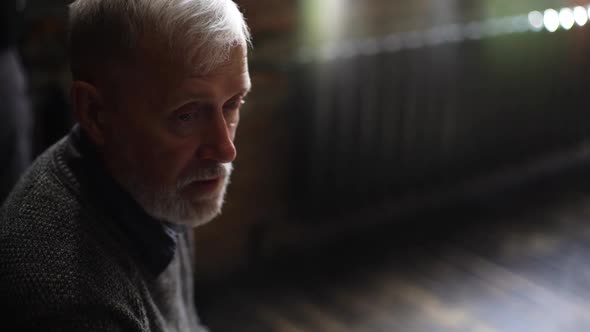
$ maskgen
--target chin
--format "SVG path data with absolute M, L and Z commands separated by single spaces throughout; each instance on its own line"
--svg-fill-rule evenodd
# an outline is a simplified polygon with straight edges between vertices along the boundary
M 195 227 L 203 225 L 211 221 L 216 217 L 221 214 L 222 207 L 224 203 L 225 194 L 228 180 L 224 179 L 217 192 L 211 195 L 202 196 L 196 195 L 192 197 L 181 198 L 182 202 L 181 204 L 186 204 L 187 208 L 183 210 L 187 213 L 183 216 L 176 216 L 180 218 L 172 218 L 166 219 L 171 223 L 187 225 L 188 226 Z
M 221 214 L 222 204 L 223 206 L 223 198 L 220 194 L 220 197 L 204 199 L 185 203 L 191 206 L 186 209 L 186 215 L 182 216 L 175 216 L 178 218 L 167 218 L 166 220 L 172 223 L 184 225 L 192 227 L 197 227 L 205 224 L 211 221 L 216 217 Z
M 231 172 L 231 164 L 228 164 L 225 168 L 219 188 L 210 193 L 183 191 L 182 188 L 161 188 L 159 189 L 155 186 L 147 186 L 144 181 L 140 181 L 132 176 L 127 177 L 125 186 L 134 198 L 147 213 L 154 218 L 174 224 L 196 227 L 208 223 L 220 214 L 224 201 L 225 194 Z
M 160 204 L 156 204 L 148 207 L 144 206 L 145 210 L 151 215 L 156 218 L 162 220 L 175 224 L 184 225 L 191 227 L 195 227 L 203 225 L 211 221 L 220 214 L 223 206 L 225 193 L 225 185 L 217 194 L 206 197 L 188 198 L 184 197 L 179 193 L 173 197 L 168 196 L 168 199 L 160 199 Z
M 220 214 L 224 201 L 225 193 L 228 181 L 226 179 L 218 192 L 212 195 L 196 195 L 192 197 L 187 197 L 177 190 L 172 193 L 154 192 L 148 195 L 144 192 L 135 194 L 136 199 L 148 214 L 157 219 L 166 221 L 173 224 L 183 225 L 191 227 L 195 227 L 203 225 L 211 221 Z

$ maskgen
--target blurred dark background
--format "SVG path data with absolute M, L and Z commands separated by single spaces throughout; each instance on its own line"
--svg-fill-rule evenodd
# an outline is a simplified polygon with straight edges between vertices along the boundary
M 230 278 L 275 257 L 287 257 L 294 252 L 316 252 L 328 243 L 363 244 L 360 234 L 373 230 L 391 241 L 394 235 L 404 237 L 405 225 L 415 225 L 420 233 L 452 238 L 450 216 L 438 212 L 441 207 L 460 206 L 460 211 L 486 208 L 486 218 L 494 214 L 498 201 L 556 191 L 554 186 L 538 187 L 545 180 L 578 184 L 577 193 L 587 189 L 581 185 L 588 165 L 590 61 L 589 2 L 560 0 L 476 1 L 446 0 L 397 1 L 389 0 L 239 0 L 255 39 L 249 61 L 254 89 L 246 105 L 237 139 L 238 155 L 236 170 L 222 217 L 195 231 L 198 243 L 197 262 L 198 279 L 204 284 Z M 69 75 L 65 49 L 67 1 L 28 1 L 22 16 L 16 45 L 26 74 L 34 123 L 33 153 L 37 155 L 67 132 L 73 123 L 68 103 Z M 423 213 L 432 213 L 418 222 L 413 216 Z M 562 181 L 560 175 L 573 173 L 577 175 Z
M 13 0 L 3 2 L 2 13 L 4 31 L 9 28 L 14 31 L 14 41 L 20 57 L 20 61 L 26 75 L 28 94 L 31 104 L 31 111 L 34 116 L 33 153 L 35 157 L 68 132 L 73 122 L 68 103 L 70 77 L 66 54 L 67 12 L 66 6 L 70 1 L 65 0 L 57 1 Z

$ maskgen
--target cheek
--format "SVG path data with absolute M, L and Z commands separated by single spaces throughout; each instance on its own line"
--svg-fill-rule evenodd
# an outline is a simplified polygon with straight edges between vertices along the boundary
M 174 185 L 182 174 L 187 165 L 193 158 L 193 146 L 188 144 L 178 144 L 178 142 L 172 141 L 154 131 L 144 130 L 131 130 L 118 142 L 113 142 L 114 148 L 120 151 L 125 151 L 123 157 L 128 160 L 127 163 L 130 167 L 130 172 L 138 172 L 144 180 L 155 185 Z
M 146 164 L 151 164 L 150 171 L 150 175 L 161 183 L 171 184 L 175 184 L 179 178 L 186 174 L 193 159 L 194 151 L 192 146 L 181 145 L 181 146 L 166 144 L 160 141 L 155 141 L 150 145 L 146 145 L 147 148 L 144 155 Z
M 180 140 L 167 132 L 165 126 L 161 125 L 157 119 L 139 115 L 133 116 L 126 114 L 113 121 L 109 139 L 109 147 L 126 166 L 128 172 L 137 172 L 144 180 L 156 185 L 174 185 L 187 169 L 194 157 L 196 146 L 195 140 Z

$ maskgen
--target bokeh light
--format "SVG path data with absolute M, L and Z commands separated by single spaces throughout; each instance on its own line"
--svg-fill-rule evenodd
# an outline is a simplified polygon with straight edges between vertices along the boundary
M 559 18 L 560 24 L 565 30 L 569 30 L 574 26 L 575 22 L 574 15 L 573 11 L 569 8 L 564 8 L 560 10 L 559 14 Z
M 559 14 L 556 10 L 552 9 L 546 9 L 544 13 L 544 17 L 543 22 L 546 30 L 550 32 L 554 32 L 559 28 L 560 24 L 560 19 Z
M 541 12 L 537 11 L 533 11 L 528 14 L 528 19 L 531 26 L 535 31 L 540 31 L 543 27 L 543 15 Z
M 588 14 L 585 8 L 580 6 L 578 6 L 574 8 L 573 12 L 575 21 L 578 26 L 584 26 L 588 21 Z

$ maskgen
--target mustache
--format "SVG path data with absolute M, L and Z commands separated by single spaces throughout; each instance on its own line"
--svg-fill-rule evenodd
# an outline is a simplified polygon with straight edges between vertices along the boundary
M 196 168 L 194 172 L 178 180 L 177 185 L 177 189 L 180 190 L 194 182 L 199 181 L 205 181 L 220 178 L 224 179 L 228 177 L 231 173 L 233 169 L 233 163 L 215 163 L 207 166 Z

